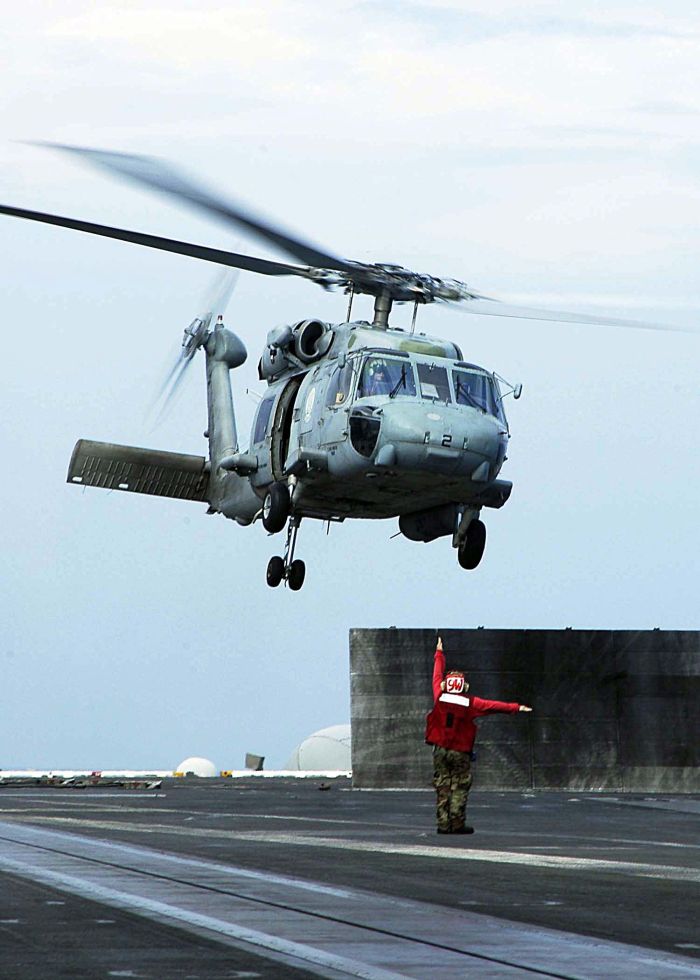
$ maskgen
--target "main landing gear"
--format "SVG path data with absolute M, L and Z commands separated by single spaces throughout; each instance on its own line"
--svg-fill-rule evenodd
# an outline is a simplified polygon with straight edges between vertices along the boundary
M 262 511 L 262 522 L 265 529 L 269 533 L 276 533 L 283 529 L 289 515 L 291 504 L 289 489 L 283 482 L 274 482 L 270 487 L 264 499 Z
M 467 529 L 466 535 L 459 545 L 458 550 L 458 562 L 461 567 L 468 570 L 473 570 L 479 565 L 485 549 L 486 539 L 486 527 L 480 519 L 473 519 Z
M 292 592 L 298 592 L 304 583 L 304 578 L 306 574 L 306 566 L 302 560 L 294 557 L 294 551 L 297 541 L 297 533 L 302 518 L 292 515 L 287 526 L 287 542 L 284 548 L 284 559 L 275 554 L 267 564 L 267 584 L 275 588 L 285 579 Z M 263 505 L 263 525 L 266 531 L 273 533 L 272 527 L 281 532 L 290 509 L 289 492 L 283 483 L 273 483 Z M 277 526 L 277 521 L 270 520 L 266 521 L 266 516 L 278 517 L 284 510 L 286 505 L 285 517 L 281 524 Z M 286 497 L 286 503 L 274 488 L 281 487 Z M 267 516 L 264 511 L 269 499 L 270 503 Z

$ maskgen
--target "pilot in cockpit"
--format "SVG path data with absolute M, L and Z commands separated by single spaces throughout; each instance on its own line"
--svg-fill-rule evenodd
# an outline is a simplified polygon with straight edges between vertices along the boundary
M 369 396 L 388 395 L 391 391 L 391 384 L 386 363 L 383 361 L 368 361 L 364 368 L 361 389 L 361 397 Z

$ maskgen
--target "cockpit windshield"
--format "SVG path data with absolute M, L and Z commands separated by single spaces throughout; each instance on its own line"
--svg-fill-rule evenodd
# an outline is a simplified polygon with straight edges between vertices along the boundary
M 357 391 L 357 398 L 376 396 L 396 397 L 409 395 L 415 397 L 416 389 L 413 368 L 408 360 L 370 355 L 364 362 L 362 369 Z
M 418 363 L 417 367 L 421 390 L 421 395 L 423 399 L 431 401 L 439 401 L 447 404 L 452 401 L 450 391 L 447 371 L 444 367 L 431 363 Z
M 453 373 L 453 380 L 457 404 L 471 405 L 485 413 L 496 417 L 504 422 L 504 414 L 499 393 L 496 388 L 492 377 L 488 374 L 471 370 L 455 369 Z

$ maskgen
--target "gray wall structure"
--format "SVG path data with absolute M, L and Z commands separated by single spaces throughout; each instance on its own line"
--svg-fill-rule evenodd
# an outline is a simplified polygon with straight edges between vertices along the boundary
M 471 684 L 470 693 L 491 699 L 532 705 L 533 714 L 493 715 L 482 718 L 476 744 L 475 784 L 482 789 L 506 790 L 545 789 L 670 792 L 700 792 L 700 631 L 514 630 L 479 628 L 441 631 L 448 668 L 464 669 Z M 352 762 L 354 788 L 414 788 L 431 786 L 431 750 L 423 742 L 425 717 L 432 705 L 431 681 L 436 629 L 351 629 L 350 638 Z

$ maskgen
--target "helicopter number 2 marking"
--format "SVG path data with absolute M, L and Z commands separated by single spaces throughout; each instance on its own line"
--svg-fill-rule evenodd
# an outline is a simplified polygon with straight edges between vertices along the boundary
M 443 447 L 450 447 L 452 442 L 452 435 L 448 434 L 444 434 L 442 438 L 442 443 L 441 443 Z

